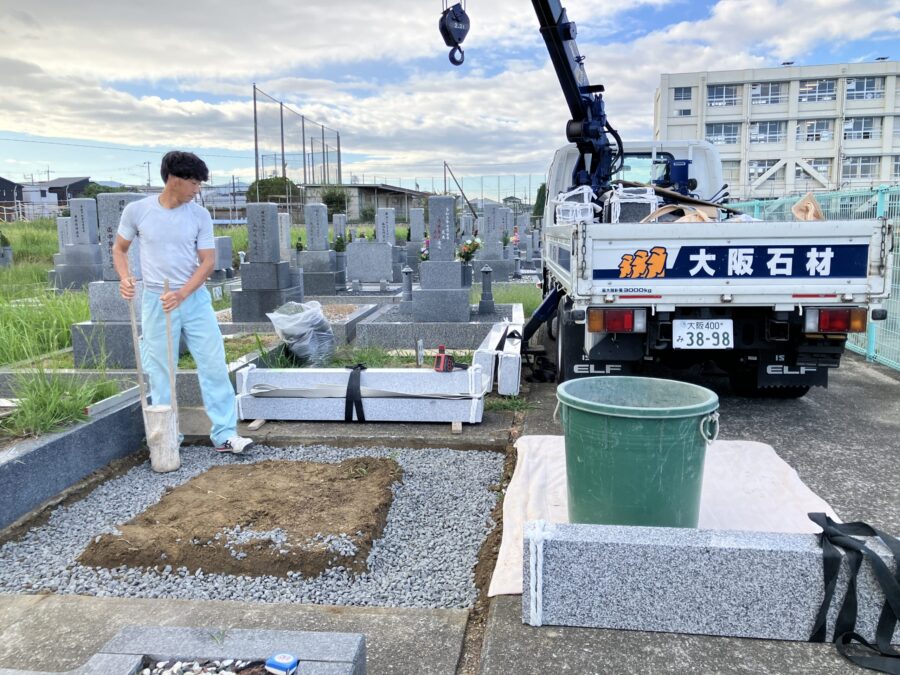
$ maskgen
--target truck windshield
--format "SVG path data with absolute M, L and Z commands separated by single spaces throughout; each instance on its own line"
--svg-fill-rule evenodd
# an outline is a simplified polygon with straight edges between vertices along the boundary
M 675 159 L 671 153 L 663 152 L 656 153 L 655 160 L 650 153 L 630 153 L 626 152 L 624 158 L 622 169 L 615 174 L 614 179 L 618 180 L 638 182 L 648 184 L 653 180 L 664 175 L 667 162 Z

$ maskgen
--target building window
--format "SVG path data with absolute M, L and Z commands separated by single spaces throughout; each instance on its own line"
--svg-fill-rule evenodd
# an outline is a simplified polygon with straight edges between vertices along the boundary
M 843 179 L 872 178 L 876 178 L 878 172 L 879 156 L 857 156 L 855 157 L 843 157 L 842 170 L 841 174 Z
M 683 109 L 674 109 L 674 117 L 686 117 L 691 115 L 691 108 L 685 108 Z
M 900 155 L 898 155 L 893 157 L 893 173 L 892 171 L 893 178 L 900 178 Z
M 836 81 L 832 79 L 818 79 L 814 80 L 800 80 L 799 102 L 809 102 L 832 101 L 836 100 Z
M 765 159 L 763 160 L 750 160 L 748 163 L 748 173 L 750 180 L 758 178 L 777 164 L 779 160 L 775 159 Z M 770 178 L 773 178 L 783 171 L 783 167 L 774 173 Z
M 737 185 L 740 181 L 740 161 L 729 160 L 721 162 L 722 168 L 723 180 L 730 185 Z
M 881 118 L 869 117 L 859 117 L 844 120 L 843 135 L 844 140 L 861 140 L 876 139 L 881 137 Z
M 825 179 L 830 180 L 832 161 L 830 158 L 805 158 L 804 160 L 808 165 Z M 798 163 L 795 167 L 795 178 L 800 179 L 812 180 L 812 176 L 803 168 Z
M 896 116 L 898 117 L 894 117 L 893 132 L 893 137 L 900 137 L 900 116 Z
M 674 87 L 673 89 L 675 101 L 690 101 L 692 97 L 692 87 Z
M 802 120 L 798 122 L 796 140 L 806 142 L 829 141 L 833 139 L 833 128 L 834 122 L 830 119 L 818 119 L 814 120 Z
M 715 106 L 734 106 L 739 102 L 737 85 L 707 85 L 707 105 L 712 107 Z
M 880 77 L 861 77 L 857 78 L 847 78 L 847 83 L 846 100 L 866 100 L 883 99 L 884 95 L 884 78 Z
M 785 138 L 786 121 L 766 121 L 764 122 L 758 122 L 750 124 L 750 143 L 772 143 L 783 142 Z
M 737 144 L 740 131 L 740 123 L 714 123 L 706 125 L 706 140 L 713 144 Z
M 775 82 L 769 83 L 753 83 L 751 86 L 751 105 L 762 105 L 782 103 L 788 100 L 785 83 Z

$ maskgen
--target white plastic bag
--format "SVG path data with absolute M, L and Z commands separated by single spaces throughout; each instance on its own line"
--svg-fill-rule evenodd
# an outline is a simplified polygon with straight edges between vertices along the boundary
M 335 340 L 332 328 L 322 312 L 320 303 L 316 301 L 305 303 L 288 302 L 279 307 L 273 312 L 267 314 L 277 334 L 286 345 L 291 354 L 303 365 L 322 366 L 334 352 Z

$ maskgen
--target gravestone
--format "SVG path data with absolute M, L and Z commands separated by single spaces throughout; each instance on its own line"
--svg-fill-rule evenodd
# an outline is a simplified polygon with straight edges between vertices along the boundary
M 455 211 L 456 198 L 451 196 L 435 196 L 428 199 L 429 210 L 429 261 L 453 261 L 455 257 L 455 232 L 456 228 Z
M 303 272 L 303 286 L 305 295 L 334 295 L 338 287 L 344 288 L 346 284 L 343 274 L 339 275 L 336 269 L 336 259 L 335 252 L 328 249 L 328 230 L 327 207 L 320 203 L 311 203 L 304 206 L 304 216 L 307 235 L 307 249 L 298 253 L 298 264 Z
M 501 232 L 511 236 L 513 231 L 514 219 L 512 210 L 506 207 L 500 207 L 498 210 L 498 215 L 500 223 Z
M 387 244 L 369 240 L 355 240 L 347 245 L 346 256 L 346 276 L 349 282 L 376 282 L 393 280 L 393 247 Z
M 101 267 L 101 280 L 90 282 L 87 287 L 91 320 L 71 325 L 73 355 L 76 367 L 105 367 L 135 368 L 135 361 L 128 303 L 122 299 L 119 290 L 119 275 L 113 264 L 113 249 L 122 213 L 127 204 L 148 197 L 137 193 L 100 193 L 96 199 Z M 138 280 L 142 279 L 140 257 L 140 238 L 135 236 L 128 250 L 128 260 L 129 272 Z M 141 304 L 143 285 L 138 281 L 134 303 L 136 320 L 141 323 Z M 90 210 L 81 208 L 82 215 Z
M 392 267 L 391 275 L 385 280 L 396 282 L 402 282 L 402 274 L 401 269 L 402 267 L 401 248 L 396 246 L 396 214 L 394 208 L 378 208 L 376 212 L 375 235 L 375 242 L 391 245 Z
M 231 236 L 214 236 L 215 250 L 215 259 L 213 280 L 220 281 L 229 278 L 227 274 L 229 270 L 233 270 L 233 241 Z
M 289 213 L 278 213 L 278 227 L 280 259 L 293 264 L 294 260 L 295 248 L 292 242 L 291 229 L 291 217 Z
M 424 214 L 424 209 L 420 208 L 411 208 L 409 211 L 410 225 L 410 239 L 406 244 L 406 263 L 413 271 L 413 273 L 417 273 L 420 260 L 420 253 L 426 234 Z
M 436 196 L 429 198 L 429 260 L 419 263 L 420 288 L 412 290 L 410 303 L 400 309 L 409 313 L 415 322 L 466 322 L 470 320 L 469 294 L 471 286 L 471 267 L 455 260 L 455 197 Z
M 71 199 L 70 204 L 71 215 L 63 225 L 65 232 L 64 237 L 59 236 L 60 223 L 58 223 L 58 239 L 64 239 L 65 243 L 61 246 L 59 255 L 54 257 L 55 267 L 48 275 L 49 282 L 57 289 L 82 289 L 91 282 L 101 279 L 103 275 L 102 254 L 99 244 L 99 231 L 97 203 L 94 199 Z
M 346 242 L 347 236 L 347 218 L 346 214 L 333 214 L 333 221 L 334 239 L 336 240 L 340 235 Z
M 467 238 L 473 235 L 474 224 L 475 222 L 474 217 L 470 214 L 464 214 L 466 213 L 460 215 L 460 220 L 461 238 Z
M 265 315 L 288 301 L 302 302 L 304 294 L 302 282 L 297 283 L 297 277 L 291 275 L 290 263 L 281 260 L 277 205 L 268 203 L 247 204 L 248 238 L 247 261 L 240 266 L 241 289 L 231 292 L 233 322 L 257 323 L 270 321 Z
M 510 210 L 495 204 L 486 204 L 484 208 L 482 242 L 482 246 L 476 254 L 477 269 L 486 264 L 492 269 L 494 282 L 506 281 L 513 272 L 513 264 L 511 260 L 504 258 L 504 248 L 502 244 L 502 237 L 507 214 L 511 214 Z

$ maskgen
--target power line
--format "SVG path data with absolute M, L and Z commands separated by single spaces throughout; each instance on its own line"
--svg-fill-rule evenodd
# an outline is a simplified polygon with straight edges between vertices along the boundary
M 47 141 L 24 139 L 16 139 L 0 137 L 0 141 L 37 144 L 44 144 L 64 146 L 105 150 L 115 150 L 131 152 L 156 153 L 160 151 L 113 146 L 105 146 Z M 204 157 L 214 157 L 232 159 L 251 159 L 250 155 L 245 156 L 241 155 L 229 155 L 206 153 L 202 153 Z

